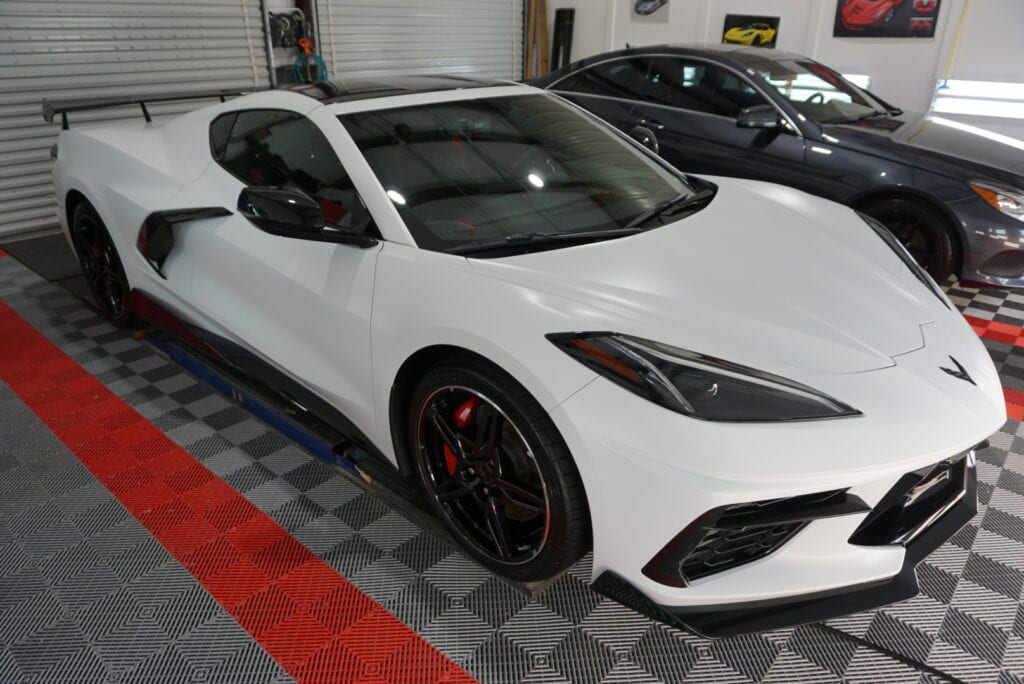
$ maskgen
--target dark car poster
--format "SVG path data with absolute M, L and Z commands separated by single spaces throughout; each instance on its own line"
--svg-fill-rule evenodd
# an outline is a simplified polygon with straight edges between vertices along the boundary
M 835 22 L 834 37 L 865 37 L 930 38 L 934 37 L 940 8 L 941 0 L 838 0 Z

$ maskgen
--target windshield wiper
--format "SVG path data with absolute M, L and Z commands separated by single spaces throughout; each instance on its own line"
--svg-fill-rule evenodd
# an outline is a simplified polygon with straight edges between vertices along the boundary
M 667 214 L 673 214 L 690 209 L 698 209 L 716 195 L 716 189 L 709 188 L 691 195 L 682 194 L 658 204 L 651 209 L 639 215 L 624 228 L 629 229 L 635 229 L 652 220 Z
M 642 232 L 641 228 L 627 227 L 621 229 L 589 231 L 546 233 L 534 233 L 516 234 L 499 238 L 488 239 L 456 246 L 445 250 L 446 253 L 462 255 L 468 255 L 516 247 L 564 243 L 594 241 L 627 236 Z

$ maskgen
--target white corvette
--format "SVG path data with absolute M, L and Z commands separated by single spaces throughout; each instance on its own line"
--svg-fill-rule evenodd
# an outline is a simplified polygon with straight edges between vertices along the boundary
M 660 619 L 716 636 L 810 621 L 910 597 L 917 591 L 915 565 L 968 521 L 976 509 L 973 450 L 1006 421 L 1000 382 L 987 352 L 952 305 L 887 232 L 850 209 L 779 185 L 683 176 L 618 132 L 558 98 L 526 86 L 423 77 L 385 83 L 327 84 L 249 94 L 156 124 L 68 127 L 68 114 L 116 101 L 44 103 L 44 115 L 65 117 L 53 168 L 61 220 L 102 308 L 118 324 L 139 313 L 279 392 L 394 470 L 418 481 L 435 513 L 470 554 L 503 576 L 530 582 L 553 577 L 592 548 L 595 587 Z

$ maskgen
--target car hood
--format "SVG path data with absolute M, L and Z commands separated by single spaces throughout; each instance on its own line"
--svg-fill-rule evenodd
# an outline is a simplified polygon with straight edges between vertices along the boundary
M 934 296 L 912 277 L 900 260 L 851 209 L 788 188 L 756 182 L 715 179 L 720 191 L 709 207 L 680 221 L 633 236 L 593 244 L 498 259 L 468 259 L 469 267 L 480 275 L 503 279 L 523 288 L 535 304 L 567 314 L 572 328 L 549 332 L 610 331 L 642 337 L 772 372 L 796 368 L 818 374 L 848 374 L 892 366 L 894 357 L 923 347 L 922 325 L 933 320 L 932 309 L 922 299 Z
M 839 146 L 877 154 L 897 161 L 919 165 L 926 164 L 931 169 L 962 178 L 973 173 L 998 177 L 1009 182 L 1019 182 L 1024 174 L 1024 141 L 1019 140 L 945 118 L 906 113 L 898 117 L 868 119 L 857 124 L 829 125 L 823 127 L 824 132 L 837 139 Z

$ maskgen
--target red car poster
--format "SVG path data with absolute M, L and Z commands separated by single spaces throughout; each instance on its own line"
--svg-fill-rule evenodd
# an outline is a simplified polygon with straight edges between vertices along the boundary
M 934 38 L 941 0 L 838 0 L 834 32 L 835 37 L 917 37 Z

